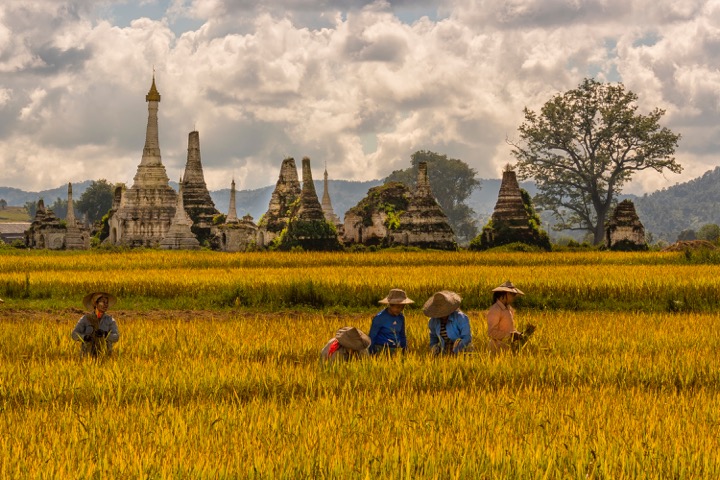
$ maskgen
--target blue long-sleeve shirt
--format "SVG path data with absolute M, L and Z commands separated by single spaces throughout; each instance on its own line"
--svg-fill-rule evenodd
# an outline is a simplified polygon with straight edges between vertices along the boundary
M 458 310 L 450 314 L 446 327 L 446 334 L 452 343 L 459 339 L 462 341 L 453 349 L 453 353 L 458 353 L 470 345 L 472 339 L 469 318 L 462 311 Z M 431 318 L 428 323 L 430 339 L 430 344 L 431 350 L 434 345 L 439 345 L 441 353 L 445 351 L 445 344 L 441 334 L 441 320 L 436 318 Z
M 405 327 L 405 316 L 401 313 L 396 316 L 391 315 L 387 308 L 380 312 L 373 318 L 369 334 L 372 342 L 371 351 L 377 351 L 386 346 L 393 347 L 399 347 L 404 349 L 407 345 Z

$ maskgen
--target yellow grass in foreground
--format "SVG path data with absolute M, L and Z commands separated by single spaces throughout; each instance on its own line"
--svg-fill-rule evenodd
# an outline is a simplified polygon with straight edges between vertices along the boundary
M 628 313 L 519 313 L 518 318 L 539 325 L 531 350 L 516 356 L 491 357 L 482 351 L 456 358 L 438 359 L 426 355 L 426 319 L 413 310 L 408 316 L 410 353 L 403 358 L 375 359 L 328 368 L 318 364 L 317 353 L 338 326 L 353 324 L 367 330 L 372 314 L 326 318 L 319 314 L 256 315 L 171 313 L 164 317 L 128 312 L 117 314 L 122 336 L 114 358 L 99 364 L 80 360 L 68 334 L 77 319 L 76 314 L 12 316 L 0 312 L 0 478 L 599 478 L 720 478 L 720 376 L 718 315 L 635 315 Z M 476 345 L 484 342 L 483 312 L 470 312 Z

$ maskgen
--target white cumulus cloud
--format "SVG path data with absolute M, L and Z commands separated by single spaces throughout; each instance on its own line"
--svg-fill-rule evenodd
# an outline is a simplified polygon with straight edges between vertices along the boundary
M 317 173 L 326 161 L 332 178 L 368 180 L 408 166 L 411 153 L 423 148 L 467 161 L 483 177 L 496 177 L 513 156 L 506 140 L 515 138 L 524 107 L 536 109 L 555 94 L 577 86 L 586 77 L 622 82 L 638 95 L 641 112 L 658 107 L 667 111 L 662 123 L 683 136 L 675 157 L 686 168 L 682 175 L 645 173 L 628 186 L 628 191 L 641 192 L 687 180 L 715 167 L 720 146 L 720 0 L 617 0 L 543 0 L 351 1 L 332 2 L 300 0 L 290 2 L 197 0 L 106 1 L 40 0 L 4 3 L 0 11 L 0 184 L 32 189 L 52 188 L 67 182 L 101 178 L 131 183 L 142 153 L 147 116 L 146 95 L 154 72 L 160 94 L 160 145 L 169 178 L 179 178 L 185 165 L 188 133 L 197 127 L 207 183 L 211 189 L 227 188 L 233 175 L 240 188 L 256 188 L 275 183 L 282 158 L 311 156 Z M 161 14 L 144 16 L 150 6 Z

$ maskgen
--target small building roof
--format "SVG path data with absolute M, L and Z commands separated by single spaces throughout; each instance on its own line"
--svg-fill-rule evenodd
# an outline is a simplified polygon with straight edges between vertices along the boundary
M 22 235 L 26 230 L 30 228 L 31 224 L 30 222 L 9 222 L 7 223 L 0 223 L 0 234 L 6 235 L 13 234 L 18 234 Z

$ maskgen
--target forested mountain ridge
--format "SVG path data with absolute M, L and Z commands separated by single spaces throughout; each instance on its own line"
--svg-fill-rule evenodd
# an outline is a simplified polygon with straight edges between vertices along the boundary
M 696 231 L 704 225 L 709 223 L 720 224 L 720 166 L 695 179 L 666 188 L 634 199 L 637 212 L 647 231 L 652 233 L 655 241 L 662 239 L 671 243 L 677 240 L 678 235 L 682 230 L 691 229 Z

